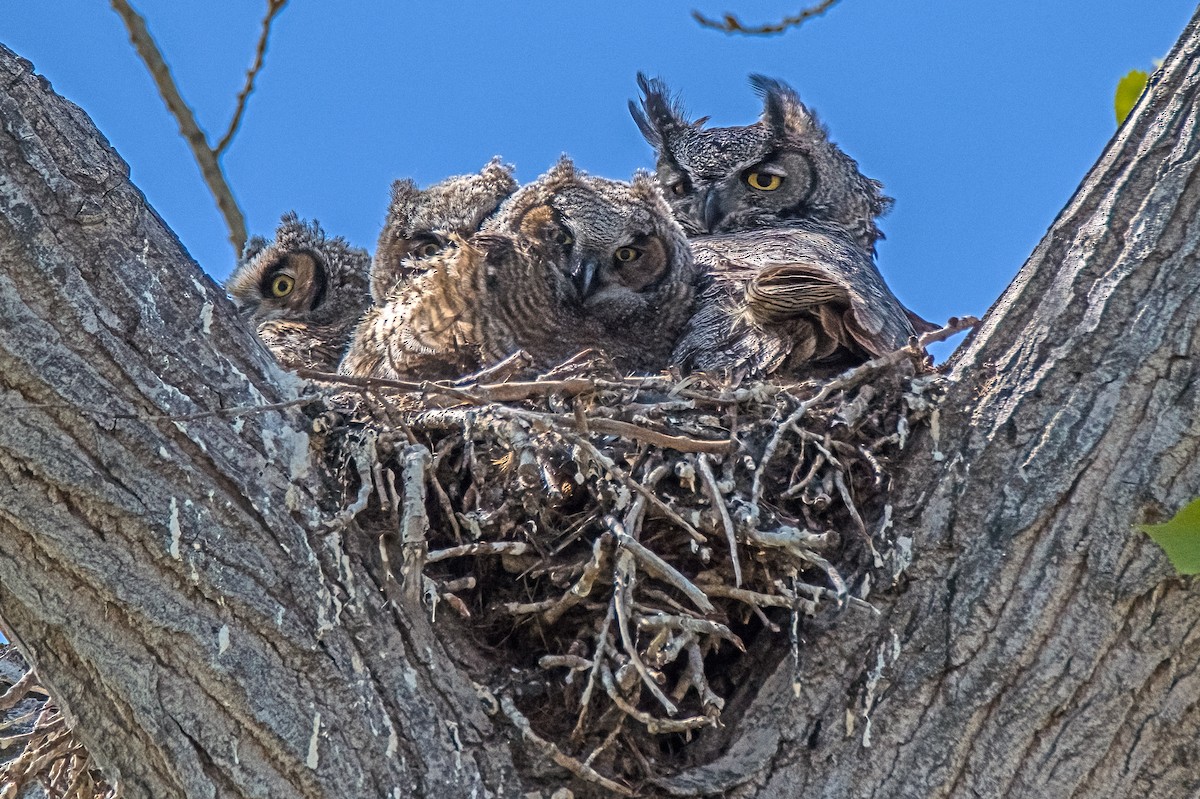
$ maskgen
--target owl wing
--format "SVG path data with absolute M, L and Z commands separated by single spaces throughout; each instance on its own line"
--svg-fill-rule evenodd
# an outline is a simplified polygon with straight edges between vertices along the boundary
M 755 374 L 791 371 L 806 364 L 850 365 L 904 346 L 915 331 L 908 312 L 887 288 L 871 256 L 838 230 L 816 224 L 695 238 L 691 242 L 697 260 L 707 271 L 706 285 L 696 314 L 676 349 L 676 361 L 701 370 L 728 369 Z

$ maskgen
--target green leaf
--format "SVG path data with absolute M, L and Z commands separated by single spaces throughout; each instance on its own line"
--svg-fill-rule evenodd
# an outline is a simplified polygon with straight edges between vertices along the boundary
M 1117 125 L 1121 125 L 1132 110 L 1148 82 L 1149 74 L 1143 71 L 1134 69 L 1120 79 L 1115 92 L 1114 107 Z
M 1170 520 L 1161 524 L 1135 525 L 1136 529 L 1149 535 L 1165 552 L 1175 569 L 1181 574 L 1200 574 L 1200 498 L 1191 502 L 1183 508 Z

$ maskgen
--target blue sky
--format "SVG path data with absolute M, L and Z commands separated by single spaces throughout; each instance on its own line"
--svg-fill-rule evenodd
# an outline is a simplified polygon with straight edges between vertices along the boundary
M 653 158 L 626 111 L 639 69 L 664 78 L 695 116 L 710 115 L 715 124 L 745 124 L 755 119 L 761 106 L 745 81 L 752 71 L 790 82 L 831 128 L 833 138 L 898 200 L 885 222 L 879 266 L 901 300 L 931 320 L 984 311 L 998 297 L 1115 132 L 1111 98 L 1118 77 L 1166 55 L 1196 7 L 1186 0 L 1127 3 L 930 0 L 843 0 L 824 16 L 780 37 L 748 38 L 701 29 L 689 16 L 694 7 L 711 15 L 734 10 L 747 22 L 771 21 L 801 8 L 806 0 L 666 0 L 601 4 L 542 0 L 513 3 L 292 0 L 277 21 L 263 73 L 241 130 L 222 162 L 252 232 L 269 234 L 281 213 L 291 209 L 370 249 L 381 226 L 391 180 L 408 176 L 423 184 L 479 167 L 495 153 L 516 164 L 521 180 L 534 178 L 565 152 L 591 172 L 621 179 Z M 86 110 L 132 168 L 132 178 L 206 271 L 220 280 L 234 263 L 224 226 L 192 160 L 114 12 L 101 0 L 7 0 L 0 22 L 0 41 L 32 61 L 58 91 Z M 251 58 L 265 1 L 134 0 L 171 64 L 184 96 L 213 140 L 223 133 Z

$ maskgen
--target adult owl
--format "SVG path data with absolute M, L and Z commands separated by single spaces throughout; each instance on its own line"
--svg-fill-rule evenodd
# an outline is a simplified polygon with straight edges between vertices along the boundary
M 367 285 L 370 257 L 366 251 L 349 245 L 342 237 L 327 237 L 317 222 L 303 222 L 295 213 L 284 214 L 271 242 L 256 236 L 248 242 L 241 263 L 224 284 L 240 311 L 256 323 L 257 334 L 281 365 L 288 369 L 305 368 L 334 371 L 346 349 L 350 334 L 369 301 Z
M 856 163 L 831 141 L 825 128 L 788 85 L 762 76 L 751 76 L 751 83 L 765 101 L 761 118 L 751 125 L 708 129 L 702 120 L 690 121 L 661 81 L 638 76 L 642 104 L 629 104 L 634 119 L 657 153 L 657 175 L 677 217 L 688 232 L 705 281 L 696 310 L 674 356 L 681 367 L 759 375 L 783 372 L 794 375 L 851 365 L 903 345 L 915 332 L 934 328 L 898 303 L 874 265 L 875 244 L 882 236 L 876 220 L 892 205 L 879 183 L 860 174 Z
M 375 304 L 384 304 L 389 294 L 397 285 L 428 268 L 430 259 L 452 244 L 456 237 L 467 237 L 476 232 L 482 224 L 517 187 L 511 167 L 495 158 L 477 173 L 455 176 L 420 190 L 412 179 L 396 180 L 391 187 L 391 200 L 370 271 L 371 294 Z
M 648 372 L 667 367 L 677 338 L 689 318 L 697 280 L 687 241 L 651 176 L 642 173 L 629 184 L 585 175 L 564 157 L 555 167 L 511 196 L 481 233 L 434 257 L 428 270 L 399 287 L 384 306 L 373 309 L 363 318 L 341 371 L 367 377 L 448 378 L 491 365 L 522 349 L 541 367 L 550 367 L 589 347 L 603 350 L 624 370 Z

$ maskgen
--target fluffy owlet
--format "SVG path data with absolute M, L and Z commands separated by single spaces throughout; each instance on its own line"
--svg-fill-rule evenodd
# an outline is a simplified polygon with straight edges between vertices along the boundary
M 477 173 L 451 177 L 422 190 L 409 178 L 393 182 L 387 217 L 378 242 L 370 273 L 371 294 L 375 304 L 383 304 L 395 286 L 428 268 L 428 259 L 452 244 L 453 237 L 468 237 L 477 231 L 481 225 L 517 187 L 511 168 L 495 158 Z
M 224 284 L 240 311 L 256 322 L 258 335 L 280 364 L 289 369 L 306 368 L 334 371 L 346 348 L 352 330 L 369 301 L 367 278 L 370 258 L 365 250 L 351 246 L 341 237 L 328 238 L 317 223 L 302 222 L 295 213 L 284 214 L 272 242 L 256 236 L 248 242 L 241 264 Z
M 881 236 L 876 219 L 892 205 L 879 183 L 860 174 L 856 163 L 829 140 L 827 130 L 786 84 L 757 75 L 750 80 L 765 102 L 761 118 L 750 126 L 706 128 L 703 120 L 691 122 L 660 81 L 638 76 L 643 95 L 640 106 L 630 104 L 635 121 L 657 153 L 657 175 L 677 217 L 689 232 L 696 259 L 706 276 L 697 310 L 676 351 L 676 361 L 685 368 L 732 370 L 742 374 L 763 375 L 782 370 L 793 375 L 819 368 L 841 368 L 902 346 L 915 331 L 933 327 L 905 309 L 888 289 L 874 263 L 875 243 Z
M 344 373 L 384 377 L 439 378 L 462 374 L 497 362 L 521 349 L 539 366 L 553 366 L 587 348 L 598 348 L 610 355 L 621 369 L 652 372 L 667 367 L 676 341 L 690 315 L 696 279 L 689 248 L 651 176 L 641 175 L 627 183 L 586 176 L 564 158 L 551 170 L 513 195 L 479 235 L 435 257 L 428 270 L 400 287 L 385 306 L 369 311 L 341 368 Z

